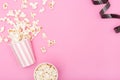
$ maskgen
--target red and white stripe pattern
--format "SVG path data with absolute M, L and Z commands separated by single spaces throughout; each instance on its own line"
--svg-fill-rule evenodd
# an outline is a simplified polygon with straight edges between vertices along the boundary
M 26 67 L 31 65 L 34 64 L 35 60 L 33 52 L 32 47 L 30 40 L 23 40 L 17 43 L 13 43 L 11 46 L 13 49 L 15 53 L 18 58 L 20 63 L 21 63 L 22 67 Z

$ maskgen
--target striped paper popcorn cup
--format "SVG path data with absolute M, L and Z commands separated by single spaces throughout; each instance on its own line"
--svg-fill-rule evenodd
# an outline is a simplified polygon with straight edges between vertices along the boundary
M 16 43 L 11 43 L 11 48 L 12 48 L 20 63 L 22 67 L 27 67 L 35 63 L 35 60 L 32 48 L 31 41 L 26 39 L 21 41 L 20 41 Z

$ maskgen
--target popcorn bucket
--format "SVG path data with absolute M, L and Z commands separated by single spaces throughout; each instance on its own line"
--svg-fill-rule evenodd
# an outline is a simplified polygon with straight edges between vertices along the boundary
M 12 48 L 20 63 L 22 67 L 26 67 L 31 65 L 35 63 L 35 60 L 32 48 L 31 41 L 26 39 L 21 41 L 20 41 L 16 43 L 11 43 L 11 48 Z

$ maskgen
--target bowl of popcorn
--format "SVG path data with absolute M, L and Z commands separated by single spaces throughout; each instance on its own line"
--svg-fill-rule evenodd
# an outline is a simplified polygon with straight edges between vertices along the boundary
M 35 68 L 34 73 L 34 80 L 58 80 L 58 71 L 54 65 L 49 63 L 42 63 L 40 64 Z

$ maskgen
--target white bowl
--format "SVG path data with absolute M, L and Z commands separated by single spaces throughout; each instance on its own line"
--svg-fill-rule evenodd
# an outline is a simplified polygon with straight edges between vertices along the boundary
M 38 71 L 38 68 L 42 66 L 43 65 L 50 65 L 54 68 L 57 73 L 55 74 L 57 75 L 55 80 L 58 80 L 58 71 L 56 67 L 52 64 L 47 62 L 43 63 L 42 63 L 37 66 L 34 71 L 34 80 L 38 80 L 36 78 L 36 71 Z

